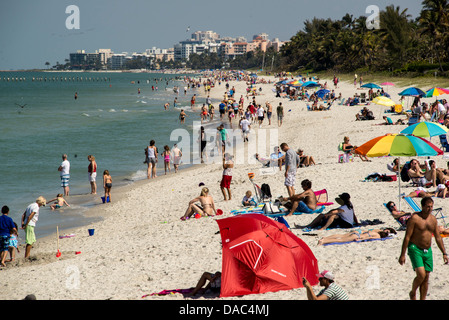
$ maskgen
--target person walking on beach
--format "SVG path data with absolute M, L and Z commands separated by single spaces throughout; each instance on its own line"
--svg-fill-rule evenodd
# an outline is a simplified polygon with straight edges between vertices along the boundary
M 161 155 L 164 159 L 164 164 L 165 176 L 168 168 L 169 173 L 171 171 L 170 166 L 170 149 L 168 145 L 165 145 L 164 148 L 164 150 Z
M 112 178 L 108 170 L 104 170 L 103 175 L 103 179 L 104 195 L 105 203 L 113 201 L 111 199 Z
M 25 231 L 25 241 L 26 245 L 25 252 L 25 258 L 29 258 L 31 251 L 32 247 L 36 241 L 35 232 L 34 230 L 39 217 L 39 211 L 40 207 L 46 205 L 46 199 L 41 196 L 36 199 L 36 201 L 28 206 L 22 216 L 21 222 L 21 226 Z
M 60 170 L 61 187 L 63 187 L 64 192 L 64 196 L 69 196 L 69 189 L 70 169 L 70 163 L 67 158 L 67 154 L 63 154 L 62 156 L 62 160 L 63 160 L 58 169 L 59 172 Z
M 17 229 L 12 218 L 8 216 L 9 212 L 9 208 L 7 206 L 3 206 L 1 210 L 2 215 L 0 217 L 0 265 L 6 268 L 5 262 L 6 258 L 9 248 L 11 233 L 17 232 Z
M 179 166 L 181 162 L 182 155 L 182 151 L 178 148 L 177 144 L 174 144 L 174 146 L 172 150 L 173 165 L 175 170 L 175 173 L 177 173 L 179 169 Z
M 156 176 L 156 167 L 158 160 L 158 153 L 157 148 L 155 145 L 155 141 L 151 140 L 149 145 L 146 149 L 145 151 L 146 155 L 146 162 L 148 166 L 147 171 L 147 177 L 148 179 L 157 177 Z
M 320 279 L 319 280 L 320 286 L 324 287 L 324 289 L 320 291 L 318 295 L 315 295 L 312 287 L 305 277 L 303 277 L 303 284 L 307 291 L 307 296 L 308 300 L 348 300 L 349 298 L 347 294 L 344 289 L 343 289 L 334 282 L 334 275 L 329 271 L 325 270 L 316 276 Z
M 187 116 L 187 115 L 183 109 L 182 108 L 180 112 L 179 119 L 181 124 L 184 123 L 185 123 L 185 119 Z
M 96 184 L 97 168 L 97 164 L 95 160 L 95 157 L 91 155 L 88 155 L 88 160 L 90 163 L 88 167 L 89 183 L 90 181 L 91 189 L 91 194 L 96 194 L 97 187 Z
M 288 193 L 289 197 L 295 196 L 295 189 L 294 189 L 296 178 L 296 173 L 299 162 L 299 157 L 293 149 L 289 147 L 287 143 L 282 143 L 280 146 L 281 150 L 285 153 L 285 180 L 284 184 L 287 188 Z
M 278 127 L 281 127 L 282 125 L 284 113 L 283 107 L 281 102 L 280 101 L 279 105 L 276 110 L 277 113 Z
M 222 124 L 218 127 L 217 128 L 217 134 L 220 142 L 222 153 L 223 154 L 225 153 L 226 145 L 226 144 L 228 140 L 228 133 L 223 124 Z
M 416 291 L 419 287 L 420 296 L 420 300 L 425 300 L 427 295 L 429 276 L 433 269 L 433 257 L 431 245 L 433 236 L 443 256 L 443 262 L 448 265 L 448 257 L 438 227 L 436 217 L 432 214 L 434 202 L 431 197 L 426 197 L 421 200 L 422 211 L 414 214 L 408 219 L 406 231 L 403 242 L 401 252 L 399 259 L 399 264 L 404 265 L 406 259 L 405 254 L 407 250 L 414 271 L 417 273 L 412 283 L 412 288 L 409 294 L 411 300 L 416 300 Z

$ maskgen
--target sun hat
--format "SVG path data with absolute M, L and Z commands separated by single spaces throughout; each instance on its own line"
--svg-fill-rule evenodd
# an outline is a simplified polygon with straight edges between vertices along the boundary
M 338 204 L 343 205 L 349 201 L 350 197 L 351 196 L 347 193 L 343 193 L 341 194 L 336 198 L 335 199 Z
M 334 280 L 334 276 L 330 271 L 326 270 L 325 270 L 320 273 L 316 275 L 319 278 L 325 278 L 329 280 Z

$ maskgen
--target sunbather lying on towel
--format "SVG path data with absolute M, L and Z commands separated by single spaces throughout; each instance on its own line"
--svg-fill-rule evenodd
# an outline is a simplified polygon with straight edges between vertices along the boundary
M 447 186 L 443 184 L 439 184 L 436 189 L 436 190 L 432 192 L 428 192 L 425 188 L 421 187 L 417 187 L 417 189 L 406 196 L 402 196 L 405 197 L 410 197 L 412 198 L 417 197 L 422 198 L 427 197 L 431 197 L 435 196 L 437 197 L 444 198 L 449 195 L 448 194 Z
M 392 234 L 396 234 L 396 231 L 392 228 L 387 228 L 383 229 L 379 229 L 364 231 L 358 230 L 343 234 L 337 234 L 325 237 L 324 237 L 318 241 L 318 245 L 322 245 L 332 243 L 342 243 L 355 241 L 356 242 L 361 241 L 382 239 L 388 237 Z

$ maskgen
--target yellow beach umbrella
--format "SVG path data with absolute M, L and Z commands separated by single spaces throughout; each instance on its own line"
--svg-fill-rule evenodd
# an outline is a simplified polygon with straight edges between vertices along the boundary
M 379 96 L 374 99 L 373 100 L 372 102 L 376 104 L 389 107 L 397 105 L 396 104 L 396 103 L 390 99 L 384 96 Z

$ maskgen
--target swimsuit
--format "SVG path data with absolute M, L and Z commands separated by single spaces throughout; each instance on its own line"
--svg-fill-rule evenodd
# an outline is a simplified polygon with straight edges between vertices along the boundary
M 418 247 L 414 244 L 410 242 L 408 248 L 408 254 L 409 256 L 414 270 L 419 267 L 424 267 L 425 271 L 432 272 L 433 270 L 433 259 L 432 250 L 430 246 L 428 249 L 422 249 Z

